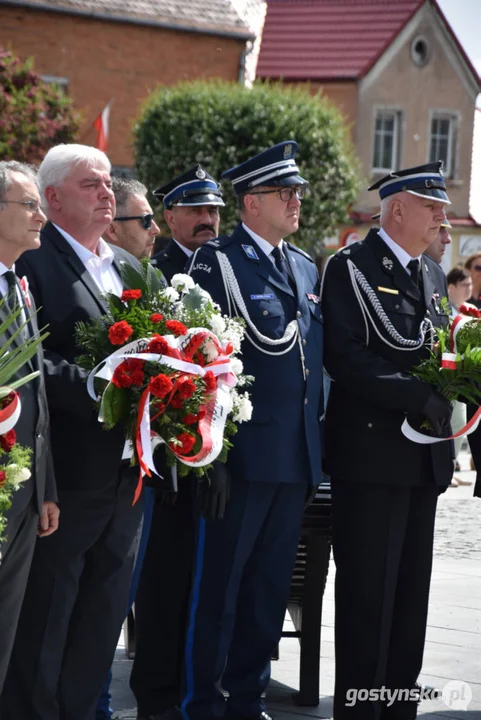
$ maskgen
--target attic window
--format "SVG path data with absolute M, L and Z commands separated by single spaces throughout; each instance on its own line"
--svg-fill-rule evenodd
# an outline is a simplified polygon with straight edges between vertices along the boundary
M 411 58 L 416 65 L 420 67 L 426 65 L 430 57 L 430 48 L 428 42 L 425 37 L 421 36 L 416 36 L 413 40 L 411 44 Z

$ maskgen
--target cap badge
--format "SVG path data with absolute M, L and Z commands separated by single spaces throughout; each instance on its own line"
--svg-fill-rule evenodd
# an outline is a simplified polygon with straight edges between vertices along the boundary
M 205 179 L 206 175 L 205 171 L 203 169 L 199 164 L 195 174 L 198 179 L 201 180 Z
M 258 260 L 259 258 L 253 246 L 249 245 L 242 245 L 242 247 L 245 253 L 249 259 L 251 259 Z
M 393 266 L 393 262 L 390 258 L 386 257 L 383 257 L 382 262 L 383 266 L 387 269 L 390 270 L 392 270 Z
M 283 155 L 284 159 L 288 159 L 291 157 L 292 153 L 292 144 L 290 143 L 284 147 L 284 151 Z

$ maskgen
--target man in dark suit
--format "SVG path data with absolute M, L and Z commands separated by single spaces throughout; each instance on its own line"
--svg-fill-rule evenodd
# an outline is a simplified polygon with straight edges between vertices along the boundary
M 176 495 L 164 493 L 158 497 L 153 510 L 151 527 L 135 602 L 136 640 L 136 652 L 131 675 L 131 687 L 136 697 L 138 709 L 138 720 L 156 720 L 180 703 L 188 604 L 190 595 L 195 533 L 194 503 L 196 490 L 195 477 L 187 476 L 180 479 Z M 196 248 L 218 235 L 219 225 L 219 208 L 224 205 L 218 184 L 199 164 L 153 193 L 163 198 L 165 219 L 172 231 L 173 237 L 165 250 L 157 255 L 153 261 L 169 283 L 174 274 L 184 272 L 186 263 Z M 163 471 L 164 480 L 169 478 L 168 473 Z
M 132 505 L 138 475 L 124 459 L 124 428 L 103 429 L 85 386 L 87 373 L 74 362 L 79 353 L 75 338 L 75 323 L 100 317 L 108 311 L 102 292 L 122 293 L 120 262 L 127 262 L 138 268 L 138 261 L 121 249 L 109 247 L 100 237 L 115 215 L 109 160 L 100 150 L 82 145 L 58 145 L 48 152 L 39 169 L 39 181 L 49 220 L 42 232 L 42 246 L 36 253 L 25 253 L 18 271 L 26 275 L 39 310 L 39 325 L 48 325 L 50 334 L 44 346 L 46 386 L 51 420 L 52 451 L 62 517 L 59 531 L 36 546 L 1 708 L 3 718 L 41 720 L 91 720 L 100 691 L 111 664 L 125 614 L 133 561 L 133 542 L 142 512 L 142 502 Z
M 185 687 L 181 710 L 185 720 L 205 720 L 223 715 L 230 720 L 269 720 L 263 698 L 270 676 L 270 659 L 280 639 L 305 502 L 321 481 L 321 420 L 323 415 L 322 338 L 318 272 L 310 257 L 283 239 L 298 230 L 301 202 L 308 184 L 300 175 L 295 161 L 296 143 L 291 141 L 276 145 L 222 175 L 232 182 L 239 201 L 241 220 L 232 235 L 207 242 L 192 258 L 191 276 L 213 297 L 225 314 L 243 317 L 248 325 L 241 349 L 245 372 L 256 377 L 251 392 L 253 407 L 252 420 L 240 425 L 228 457 L 223 485 L 230 485 L 230 496 L 223 519 L 198 518 L 195 564 L 186 646 Z M 220 489 L 222 478 L 215 478 L 213 493 Z M 219 682 L 229 695 L 227 702 L 219 689 Z
M 160 230 L 154 218 L 154 214 L 147 198 L 148 191 L 145 185 L 137 180 L 132 178 L 127 179 L 114 177 L 112 181 L 112 189 L 115 195 L 116 207 L 116 215 L 103 234 L 104 239 L 109 243 L 125 250 L 138 259 L 146 257 L 151 257 L 156 237 Z
M 438 234 L 448 200 L 439 162 L 428 165 L 392 173 L 369 188 L 379 190 L 381 201 L 381 229 L 372 229 L 364 240 L 336 253 L 326 268 L 322 305 L 325 324 L 325 366 L 332 379 L 326 417 L 326 466 L 331 477 L 333 546 L 336 569 L 336 619 L 335 630 L 336 676 L 334 707 L 335 720 L 389 720 L 410 720 L 416 716 L 419 691 L 415 685 L 422 663 L 427 616 L 435 514 L 438 494 L 450 484 L 453 468 L 452 441 L 429 445 L 417 444 L 401 434 L 404 418 L 416 423 L 427 420 L 437 435 L 450 436 L 451 404 L 434 389 L 409 373 L 428 353 L 429 343 L 434 342 L 432 327 L 446 327 L 449 319 L 441 299 L 447 296 L 446 278 L 438 264 L 422 254 Z M 389 705 L 386 696 L 355 702 L 351 694 L 361 689 L 378 690 L 384 688 L 392 692 L 404 691 Z
M 0 548 L 1 555 L 0 574 L 0 694 L 4 683 L 37 536 L 46 537 L 57 529 L 59 515 L 52 461 L 49 444 L 48 413 L 43 374 L 43 353 L 40 345 L 36 354 L 12 379 L 19 379 L 33 372 L 41 371 L 38 377 L 20 387 L 19 392 L 22 406 L 21 415 L 14 428 L 17 442 L 21 445 L 32 449 L 31 475 L 12 496 L 12 504 L 6 515 L 7 520 L 6 537 Z M 19 319 L 28 322 L 23 331 L 24 337 L 38 335 L 37 321 L 32 311 L 32 299 L 27 291 L 21 291 L 15 274 L 15 263 L 23 252 L 40 247 L 40 231 L 46 219 L 42 211 L 36 176 L 30 166 L 13 161 L 0 163 L 0 293 L 4 300 L 0 313 L 0 320 L 4 321 L 14 304 L 25 305 Z M 23 342 L 18 334 L 11 347 Z M 11 338 L 16 328 L 11 326 L 7 332 Z M 7 455 L 2 460 L 8 463 Z

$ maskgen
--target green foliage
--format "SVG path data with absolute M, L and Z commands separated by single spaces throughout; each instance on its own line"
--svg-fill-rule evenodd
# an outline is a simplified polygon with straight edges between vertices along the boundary
M 139 177 L 149 188 L 158 187 L 200 162 L 218 181 L 223 171 L 282 141 L 292 139 L 300 145 L 296 157 L 301 173 L 311 184 L 311 193 L 303 202 L 300 228 L 293 242 L 312 251 L 347 218 L 347 211 L 358 192 L 358 163 L 354 156 L 346 126 L 338 110 L 319 94 L 311 95 L 308 90 L 267 83 L 257 84 L 252 88 L 218 81 L 199 81 L 170 87 L 159 86 L 149 97 L 134 128 L 136 164 Z M 221 230 L 223 234 L 232 231 L 238 217 L 237 204 L 230 183 L 224 183 L 224 198 L 227 206 L 221 210 Z
M 73 102 L 58 85 L 44 83 L 34 71 L 32 58 L 22 61 L 11 52 L 0 49 L 0 160 L 15 160 L 32 163 L 39 163 L 51 147 L 59 143 L 75 141 L 78 132 L 80 116 L 73 109 Z

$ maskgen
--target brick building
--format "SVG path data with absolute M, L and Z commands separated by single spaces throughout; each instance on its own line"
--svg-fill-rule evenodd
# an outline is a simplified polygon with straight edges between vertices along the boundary
M 320 89 L 340 108 L 350 126 L 355 147 L 362 166 L 365 187 L 396 168 L 412 166 L 439 159 L 444 160 L 444 172 L 452 205 L 447 209 L 453 228 L 453 243 L 442 264 L 449 267 L 478 246 L 481 250 L 481 226 L 472 218 L 470 210 L 470 190 L 475 102 L 481 87 L 480 79 L 435 0 L 364 0 L 358 3 L 351 0 L 269 0 L 257 70 L 258 78 L 281 79 L 285 83 L 309 83 L 313 91 Z M 371 223 L 371 213 L 379 211 L 377 194 L 362 191 L 351 213 L 351 226 L 341 228 L 336 237 L 326 239 L 332 250 L 350 240 L 364 238 Z
M 0 46 L 9 47 L 22 58 L 34 56 L 36 71 L 46 79 L 59 81 L 71 97 L 84 118 L 80 134 L 81 142 L 95 144 L 95 132 L 91 123 L 109 101 L 113 99 L 110 120 L 109 157 L 115 166 L 132 167 L 131 130 L 141 103 L 159 83 L 169 85 L 198 78 L 219 78 L 236 82 L 245 75 L 244 68 L 246 47 L 255 37 L 237 12 L 231 0 L 79 0 L 1 0 L 0 5 Z

